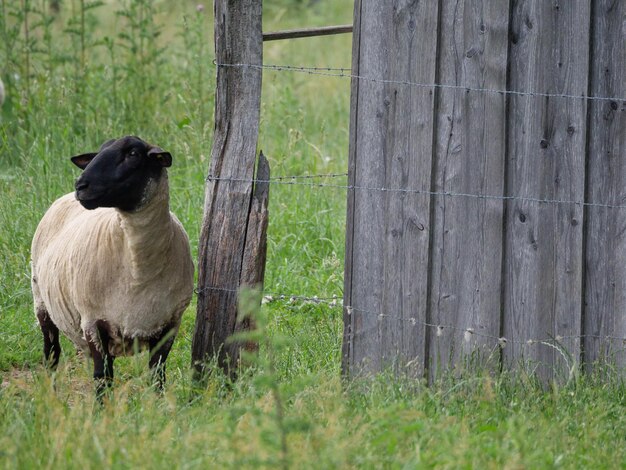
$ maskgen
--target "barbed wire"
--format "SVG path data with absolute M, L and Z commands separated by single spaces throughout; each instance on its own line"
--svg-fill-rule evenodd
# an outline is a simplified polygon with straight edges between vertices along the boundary
M 428 83 L 399 80 L 383 79 L 353 74 L 349 68 L 313 67 L 267 64 L 260 65 L 256 64 L 232 63 L 217 63 L 214 59 L 214 63 L 217 67 L 228 68 L 248 68 L 260 70 L 285 71 L 315 75 L 334 77 L 347 78 L 377 83 L 413 86 L 421 88 L 446 89 L 505 95 L 533 97 L 573 99 L 579 99 L 593 101 L 607 101 L 611 102 L 620 101 L 626 101 L 626 97 L 615 97 L 580 95 L 576 95 L 564 93 L 554 93 L 510 90 L 447 84 Z
M 289 176 L 284 176 L 279 179 L 266 179 L 218 177 L 210 175 L 205 180 L 210 181 L 237 182 L 254 184 L 261 183 L 272 184 L 305 186 L 309 187 L 330 188 L 349 190 L 360 190 L 377 192 L 396 193 L 403 193 L 432 196 L 453 197 L 469 198 L 486 200 L 517 201 L 536 203 L 574 205 L 588 207 L 595 207 L 613 209 L 621 209 L 626 208 L 626 205 L 621 204 L 598 203 L 579 200 L 545 199 L 522 196 L 502 196 L 496 195 L 467 193 L 447 191 L 436 191 L 405 188 L 379 187 L 360 185 L 347 185 L 328 183 L 298 182 L 297 177 Z M 305 177 L 310 178 L 314 177 L 312 174 Z M 339 176 L 345 176 L 345 174 L 336 174 Z
M 498 343 L 503 347 L 509 344 L 529 345 L 551 343 L 560 343 L 570 340 L 579 340 L 587 338 L 615 341 L 622 341 L 626 346 L 626 337 L 620 337 L 608 335 L 580 334 L 582 335 L 564 335 L 556 334 L 553 336 L 547 336 L 542 338 L 518 340 L 514 339 L 508 339 L 503 336 L 499 336 L 484 332 L 472 327 L 460 327 L 448 324 L 434 323 L 419 320 L 414 317 L 404 318 L 399 318 L 395 315 L 357 308 L 352 306 L 345 306 L 347 316 L 352 316 L 356 312 L 367 315 L 376 316 L 379 321 L 389 318 L 396 322 L 404 322 L 414 326 L 420 325 L 426 327 L 434 329 L 436 337 L 442 337 L 446 331 L 452 331 L 463 334 L 464 341 L 470 342 L 473 337 L 480 337 L 493 340 Z
M 332 307 L 339 306 L 343 303 L 342 299 L 337 295 L 333 295 L 332 297 L 308 296 L 289 294 L 280 293 L 264 292 L 262 299 L 263 304 L 271 303 L 277 301 L 284 301 L 294 304 L 300 302 L 300 303 L 321 304 L 327 304 Z M 208 291 L 219 291 L 233 293 L 238 293 L 241 289 L 229 288 L 225 288 L 213 286 L 208 286 L 200 289 L 197 288 L 193 290 L 196 295 L 201 295 Z
M 270 177 L 267 181 L 281 181 L 287 180 L 310 179 L 333 178 L 343 177 L 347 177 L 349 173 L 343 172 L 345 173 L 339 173 L 317 174 L 293 175 Z
M 420 320 L 415 317 L 400 318 L 396 315 L 359 308 L 349 305 L 344 306 L 342 296 L 338 295 L 329 296 L 308 295 L 281 293 L 271 293 L 265 292 L 261 299 L 263 305 L 279 302 L 290 304 L 311 305 L 325 305 L 331 308 L 342 308 L 348 317 L 354 316 L 356 312 L 362 315 L 376 316 L 377 323 L 387 320 L 406 323 L 412 326 L 421 326 L 433 329 L 437 339 L 443 337 L 448 330 L 461 335 L 466 343 L 471 343 L 473 338 L 478 337 L 492 340 L 496 344 L 503 348 L 510 344 L 514 344 L 523 346 L 542 345 L 553 347 L 568 341 L 576 340 L 593 339 L 612 342 L 622 342 L 626 347 L 626 337 L 621 337 L 609 335 L 584 334 L 576 335 L 563 335 L 557 334 L 540 338 L 522 339 L 510 339 L 503 336 L 490 334 L 473 327 L 460 327 L 448 324 L 436 323 Z M 211 286 L 193 290 L 196 294 L 200 295 L 208 291 L 219 291 L 233 293 L 238 293 L 240 289 Z M 350 332 L 350 336 L 368 334 L 376 325 L 371 328 L 354 333 Z

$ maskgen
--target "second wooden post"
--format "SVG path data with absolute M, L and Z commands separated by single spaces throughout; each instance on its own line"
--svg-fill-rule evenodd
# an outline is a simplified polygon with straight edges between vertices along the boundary
M 215 103 L 215 132 L 208 178 L 206 182 L 204 213 L 199 246 L 197 316 L 192 348 L 192 361 L 198 375 L 205 372 L 207 362 L 217 356 L 220 367 L 232 375 L 237 364 L 241 345 L 226 342 L 227 338 L 242 328 L 237 323 L 237 296 L 240 285 L 262 284 L 265 258 L 265 229 L 267 222 L 267 187 L 254 187 L 254 176 L 259 123 L 262 74 L 262 0 L 215 0 L 215 40 L 217 71 L 217 83 Z M 267 161 L 261 156 L 258 172 L 270 176 Z

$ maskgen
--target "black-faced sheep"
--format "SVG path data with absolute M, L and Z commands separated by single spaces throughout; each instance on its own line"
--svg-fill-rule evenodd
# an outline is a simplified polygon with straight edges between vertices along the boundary
M 193 266 L 187 234 L 181 224 L 169 209 L 169 188 L 166 168 L 171 165 L 172 159 L 169 153 L 136 137 L 129 136 L 106 142 L 97 153 L 88 153 L 72 157 L 72 162 L 84 170 L 75 183 L 76 191 L 59 198 L 44 215 L 35 233 L 32 245 L 32 286 L 36 315 L 43 333 L 45 361 L 50 367 L 55 368 L 60 357 L 59 330 L 93 358 L 97 394 L 100 398 L 113 379 L 113 362 L 116 356 L 133 354 L 137 349 L 148 347 L 150 351 L 149 365 L 160 388 L 165 380 L 165 364 L 183 313 L 190 302 L 193 291 Z

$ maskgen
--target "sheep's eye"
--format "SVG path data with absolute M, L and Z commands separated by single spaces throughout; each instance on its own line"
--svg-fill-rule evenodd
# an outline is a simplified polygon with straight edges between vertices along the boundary
M 138 155 L 138 153 L 136 149 L 132 149 L 128 154 L 128 156 L 133 157 L 139 156 Z

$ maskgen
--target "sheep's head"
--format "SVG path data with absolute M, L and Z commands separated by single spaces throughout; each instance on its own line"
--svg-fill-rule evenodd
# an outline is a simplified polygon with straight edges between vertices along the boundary
M 162 176 L 164 172 L 163 168 L 171 166 L 172 160 L 171 154 L 158 147 L 149 144 L 137 137 L 127 136 L 120 139 L 113 139 L 105 142 L 97 153 L 88 153 L 72 157 L 72 162 L 84 171 L 75 183 L 75 194 L 78 201 L 87 209 L 94 209 L 100 207 L 113 207 L 126 211 L 135 211 L 139 209 L 150 199 L 149 190 Z

